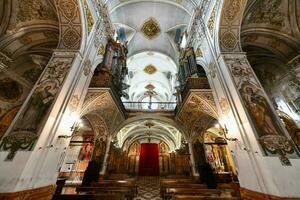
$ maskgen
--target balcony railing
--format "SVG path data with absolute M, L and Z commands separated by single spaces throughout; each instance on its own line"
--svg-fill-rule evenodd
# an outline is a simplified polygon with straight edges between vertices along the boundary
M 177 103 L 175 102 L 134 102 L 126 101 L 128 102 L 123 102 L 125 109 L 140 110 L 169 110 L 167 111 L 174 110 L 176 107 Z

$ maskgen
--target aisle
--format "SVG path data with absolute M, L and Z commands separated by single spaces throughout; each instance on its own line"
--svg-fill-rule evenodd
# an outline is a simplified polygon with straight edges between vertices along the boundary
M 133 199 L 135 200 L 161 200 L 160 195 L 159 181 L 159 177 L 149 177 L 145 176 L 147 177 L 139 177 L 137 181 L 138 189 L 138 194 L 136 198 Z

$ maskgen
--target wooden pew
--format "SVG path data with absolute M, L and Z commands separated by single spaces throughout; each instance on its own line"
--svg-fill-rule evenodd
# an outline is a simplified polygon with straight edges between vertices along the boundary
M 213 197 L 220 197 L 224 194 L 228 195 L 229 192 L 229 195 L 234 196 L 234 190 L 230 189 L 223 190 L 217 189 L 205 189 L 187 188 L 167 188 L 165 194 L 164 199 L 170 199 L 174 198 L 175 195 L 189 195 L 194 196 Z
M 207 188 L 206 185 L 203 184 L 191 183 L 186 184 L 182 183 L 175 183 L 171 182 L 173 183 L 163 183 L 160 188 L 161 197 L 164 198 L 167 192 L 166 192 L 168 188 L 186 188 L 201 189 L 205 189 Z
M 131 200 L 134 198 L 135 192 L 131 188 L 121 187 L 112 187 L 104 186 L 94 187 L 90 186 L 92 187 L 79 187 L 77 188 L 78 194 L 98 194 L 121 194 L 125 195 L 125 196 L 127 200 Z
M 160 184 L 169 183 L 198 183 L 198 180 L 190 179 L 162 179 L 161 181 L 160 179 Z
M 134 194 L 136 195 L 138 191 L 138 187 L 135 182 L 136 181 L 125 181 L 109 180 L 105 180 L 100 182 L 94 183 L 92 183 L 91 186 L 94 187 L 102 187 L 104 186 L 108 188 L 113 187 L 127 188 L 131 188 Z
M 240 197 L 241 196 L 240 193 L 240 188 L 239 183 L 235 183 L 231 182 L 233 183 L 222 183 L 218 184 L 217 189 L 230 189 L 234 190 L 234 196 Z
M 125 194 L 117 193 L 119 194 L 68 194 L 54 195 L 52 199 L 53 200 L 124 200 L 126 199 Z
M 200 196 L 184 195 L 175 195 L 173 198 L 173 200 L 240 200 L 240 198 L 238 197 L 206 197 Z

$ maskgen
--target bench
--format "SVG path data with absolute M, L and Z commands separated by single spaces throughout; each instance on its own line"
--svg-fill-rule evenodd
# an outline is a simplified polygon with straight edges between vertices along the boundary
M 136 192 L 131 189 L 133 188 L 119 187 L 112 187 L 104 186 L 101 186 L 97 187 L 79 187 L 77 188 L 78 194 L 124 194 L 125 196 L 128 200 L 132 200 L 134 197 L 135 193 Z
M 177 183 L 165 183 L 161 185 L 161 189 L 160 190 L 162 198 L 166 195 L 166 192 L 168 188 L 186 188 L 201 189 L 205 189 L 207 188 L 206 185 L 202 184 L 193 183 L 189 184 Z
M 187 188 L 166 188 L 166 190 L 165 194 L 163 198 L 169 200 L 167 199 L 171 199 L 176 195 L 188 195 L 195 196 L 212 197 L 221 197 L 226 195 L 227 196 L 234 196 L 234 190 L 230 189 L 209 189 L 205 189 Z
M 208 197 L 200 196 L 184 195 L 175 195 L 173 198 L 173 200 L 240 200 L 240 198 L 238 197 Z
M 54 195 L 52 199 L 53 200 L 125 200 L 126 198 L 124 194 L 118 193 L 120 194 L 66 194 Z
M 103 186 L 108 188 L 113 187 L 127 188 L 131 188 L 134 194 L 136 195 L 138 191 L 138 187 L 135 182 L 131 181 L 122 181 L 110 180 L 107 180 L 99 182 L 95 183 L 92 183 L 91 186 L 94 187 L 103 187 Z

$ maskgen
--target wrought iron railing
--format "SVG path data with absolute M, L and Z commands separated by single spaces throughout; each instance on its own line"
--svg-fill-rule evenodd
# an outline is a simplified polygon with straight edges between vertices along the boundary
M 138 102 L 126 101 L 124 102 L 123 102 L 125 109 L 142 110 L 174 110 L 176 107 L 177 103 L 175 102 Z

